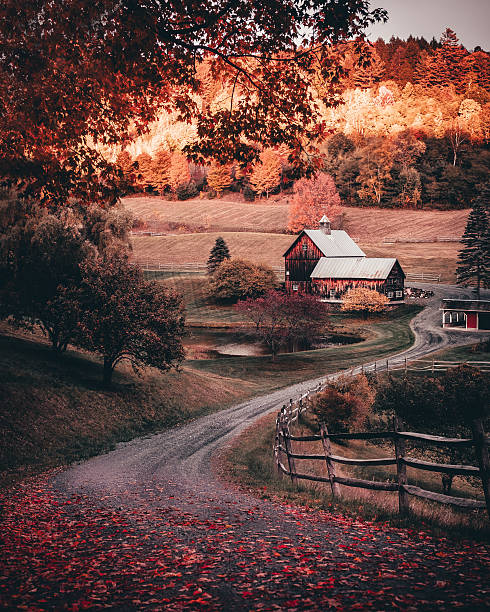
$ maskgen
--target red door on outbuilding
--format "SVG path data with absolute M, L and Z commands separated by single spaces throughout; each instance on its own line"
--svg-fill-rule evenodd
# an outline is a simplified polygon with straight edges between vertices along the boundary
M 477 313 L 471 312 L 466 314 L 466 325 L 467 329 L 477 329 Z

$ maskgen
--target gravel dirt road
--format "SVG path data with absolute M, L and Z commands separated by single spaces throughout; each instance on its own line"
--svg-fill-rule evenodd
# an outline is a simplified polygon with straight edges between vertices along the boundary
M 284 389 L 199 419 L 181 427 L 119 445 L 114 451 L 74 466 L 40 486 L 34 498 L 23 502 L 40 534 L 29 539 L 32 562 L 25 561 L 25 574 L 29 573 L 29 588 L 20 592 L 14 603 L 37 609 L 90 609 L 217 610 L 345 610 L 356 609 L 447 610 L 451 609 L 484 610 L 490 604 L 490 551 L 486 545 L 432 538 L 426 534 L 257 499 L 220 480 L 211 469 L 213 455 L 259 417 L 318 384 L 318 379 Z M 439 298 L 461 295 L 461 289 L 443 285 L 432 287 L 437 294 L 414 320 L 415 345 L 396 359 L 417 358 L 450 344 L 468 343 L 468 333 L 444 333 L 440 326 Z M 50 555 L 42 552 L 43 526 L 49 523 Z M 11 521 L 16 522 L 16 513 L 12 510 Z

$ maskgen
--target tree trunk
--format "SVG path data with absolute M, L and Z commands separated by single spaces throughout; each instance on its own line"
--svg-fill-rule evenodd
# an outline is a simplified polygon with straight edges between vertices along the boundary
M 113 365 L 112 360 L 106 357 L 104 357 L 103 380 L 103 382 L 105 386 L 109 386 L 111 385 L 113 370 Z

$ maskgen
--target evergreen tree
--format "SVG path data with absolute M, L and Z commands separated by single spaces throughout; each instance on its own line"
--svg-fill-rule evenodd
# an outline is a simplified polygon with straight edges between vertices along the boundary
M 476 292 L 479 299 L 481 287 L 488 287 L 490 280 L 490 230 L 488 220 L 488 198 L 482 198 L 476 201 L 469 216 L 464 234 L 461 241 L 466 246 L 459 253 L 459 259 L 460 265 L 457 269 L 457 278 L 459 284 L 470 280 L 476 281 Z
M 210 253 L 207 263 L 208 274 L 213 274 L 217 267 L 226 259 L 230 259 L 230 255 L 228 247 L 226 243 L 222 237 L 217 237 L 215 244 Z

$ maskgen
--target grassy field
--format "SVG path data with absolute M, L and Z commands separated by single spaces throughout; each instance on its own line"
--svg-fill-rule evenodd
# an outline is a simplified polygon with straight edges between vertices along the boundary
M 87 355 L 71 350 L 60 358 L 54 354 L 46 343 L 20 336 L 0 335 L 0 369 L 2 373 L 0 384 L 0 485 L 55 466 L 62 465 L 97 454 L 113 447 L 117 441 L 127 440 L 145 433 L 169 427 L 193 417 L 228 406 L 260 391 L 257 385 L 185 367 L 180 372 L 174 371 L 163 374 L 155 370 L 148 370 L 140 377 L 135 376 L 130 368 L 118 367 L 115 373 L 113 389 L 108 390 L 101 386 L 101 365 Z
M 265 200 L 249 203 L 215 199 L 209 200 L 168 201 L 156 196 L 137 196 L 123 199 L 125 206 L 133 212 L 135 217 L 155 225 L 171 224 L 177 228 L 181 225 L 193 229 L 215 232 L 234 231 L 251 232 L 284 233 L 287 227 L 288 204 L 286 195 L 282 204 Z M 418 239 L 431 239 L 437 236 L 459 236 L 463 233 L 468 214 L 467 210 L 447 211 L 396 210 L 390 209 L 344 207 L 342 227 L 354 237 L 365 243 L 377 244 L 387 237 Z
M 229 357 L 224 359 L 188 360 L 188 366 L 199 371 L 221 375 L 261 386 L 263 392 L 340 370 L 348 369 L 358 364 L 374 359 L 381 359 L 409 347 L 414 339 L 409 326 L 410 319 L 420 310 L 415 306 L 405 306 L 401 311 L 381 319 L 364 322 L 359 319 L 343 319 L 345 325 L 344 330 L 357 331 L 368 339 L 358 344 L 334 346 L 322 349 L 277 355 L 273 362 L 269 356 L 249 357 Z M 340 324 L 343 320 L 336 320 Z
M 150 236 L 133 236 L 132 241 L 135 257 L 168 264 L 195 263 L 206 263 L 210 252 L 218 236 L 222 236 L 226 242 L 233 258 L 242 258 L 257 263 L 261 263 L 273 266 L 284 266 L 284 261 L 282 256 L 294 239 L 289 235 L 246 232 L 212 232 L 148 237 Z
M 134 255 L 137 259 L 166 264 L 178 264 L 195 262 L 205 264 L 218 235 L 225 239 L 233 258 L 242 258 L 258 263 L 262 263 L 275 267 L 284 266 L 283 254 L 295 239 L 291 235 L 277 234 L 237 232 L 212 232 L 161 236 L 133 236 L 132 240 Z M 360 246 L 369 257 L 397 257 L 406 273 L 415 273 L 440 274 L 443 282 L 451 283 L 455 281 L 455 272 L 457 264 L 457 255 L 460 248 L 460 243 L 427 243 L 365 244 L 361 242 Z

